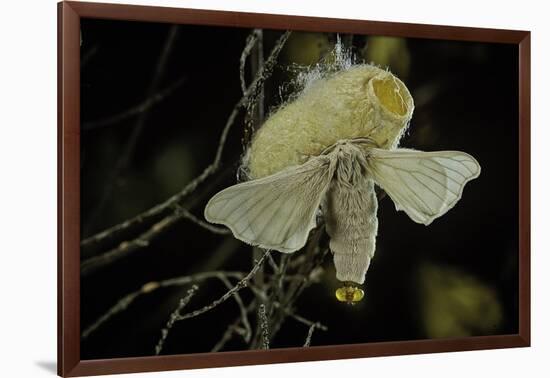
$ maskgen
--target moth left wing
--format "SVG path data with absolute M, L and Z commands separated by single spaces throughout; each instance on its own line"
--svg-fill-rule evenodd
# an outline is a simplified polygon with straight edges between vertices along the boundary
M 396 209 L 405 211 L 411 219 L 418 223 L 428 225 L 435 219 L 443 215 L 455 205 L 461 197 L 464 186 L 469 181 L 479 176 L 481 168 L 475 158 L 463 152 L 451 151 L 424 152 L 415 150 L 403 149 L 387 150 L 372 148 L 369 153 L 368 161 L 370 170 L 375 182 L 386 191 L 396 205 Z
M 334 160 L 327 156 L 320 156 L 311 159 L 302 165 L 291 167 L 273 175 L 235 185 L 223 190 L 210 199 L 205 209 L 205 217 L 209 222 L 223 224 L 230 228 L 236 238 L 249 244 L 288 253 L 294 252 L 305 245 L 310 230 L 316 226 L 315 217 L 321 201 L 327 190 L 334 172 Z

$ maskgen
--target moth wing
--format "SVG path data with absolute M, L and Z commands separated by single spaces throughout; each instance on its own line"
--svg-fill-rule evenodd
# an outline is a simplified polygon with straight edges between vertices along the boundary
M 212 223 L 223 224 L 230 228 L 236 238 L 249 244 L 288 253 L 296 251 L 305 245 L 309 232 L 316 225 L 315 217 L 321 201 L 327 190 L 334 172 L 334 164 L 328 156 L 318 156 L 301 165 L 289 168 L 270 176 L 238 184 L 223 190 L 212 197 L 205 208 L 205 218 Z
M 396 205 L 396 209 L 405 211 L 410 218 L 416 222 L 428 225 L 435 219 L 443 215 L 455 205 L 461 197 L 464 186 L 469 181 L 479 176 L 481 168 L 475 158 L 463 152 L 452 151 L 425 152 L 407 149 L 386 150 L 373 148 L 368 159 L 370 170 L 375 182 L 386 191 Z

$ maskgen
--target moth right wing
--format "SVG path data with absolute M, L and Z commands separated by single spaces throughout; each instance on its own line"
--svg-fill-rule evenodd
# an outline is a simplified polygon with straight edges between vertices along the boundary
M 406 149 L 387 150 L 372 148 L 369 153 L 368 163 L 375 182 L 386 191 L 396 205 L 396 209 L 405 211 L 410 218 L 416 222 L 428 225 L 435 219 L 443 215 L 455 205 L 461 197 L 463 189 L 467 182 L 479 176 L 481 168 L 475 158 L 463 152 L 455 151 L 446 151 L 428 152 Z
M 307 240 L 310 230 L 314 228 L 316 224 L 315 219 L 316 213 L 333 177 L 335 164 L 331 157 L 323 155 L 311 159 L 301 165 L 289 168 L 270 176 L 241 183 L 230 187 L 223 190 L 210 199 L 205 209 L 205 218 L 212 223 L 223 224 L 230 228 L 236 238 L 252 245 L 256 245 L 266 249 L 272 249 L 287 253 L 293 252 L 303 247 Z

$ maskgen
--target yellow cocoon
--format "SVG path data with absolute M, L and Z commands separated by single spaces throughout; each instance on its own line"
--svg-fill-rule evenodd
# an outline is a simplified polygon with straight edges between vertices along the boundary
M 405 85 L 391 73 L 371 65 L 356 65 L 344 71 L 338 72 L 327 78 L 317 80 L 309 86 L 293 101 L 281 107 L 267 119 L 253 138 L 247 157 L 248 175 L 253 179 L 271 175 L 287 167 L 303 164 L 312 156 L 318 156 L 326 148 L 341 140 L 365 137 L 371 138 L 379 147 L 388 149 L 396 147 L 412 116 L 414 105 L 411 95 Z

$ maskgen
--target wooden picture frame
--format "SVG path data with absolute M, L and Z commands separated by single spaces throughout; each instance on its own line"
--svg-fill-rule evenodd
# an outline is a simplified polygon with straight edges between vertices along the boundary
M 518 31 L 414 24 L 231 12 L 128 5 L 70 2 L 60 2 L 58 6 L 58 375 L 63 376 L 74 376 L 184 369 L 335 359 L 473 350 L 496 348 L 525 347 L 530 346 L 530 31 Z M 519 330 L 517 334 L 392 342 L 378 342 L 365 344 L 322 346 L 247 351 L 97 360 L 80 360 L 80 176 L 80 38 L 79 34 L 81 18 L 93 18 L 167 23 L 221 26 L 256 27 L 279 30 L 295 30 L 371 34 L 390 36 L 515 44 L 519 46 L 519 105 L 518 133 L 519 157 Z

